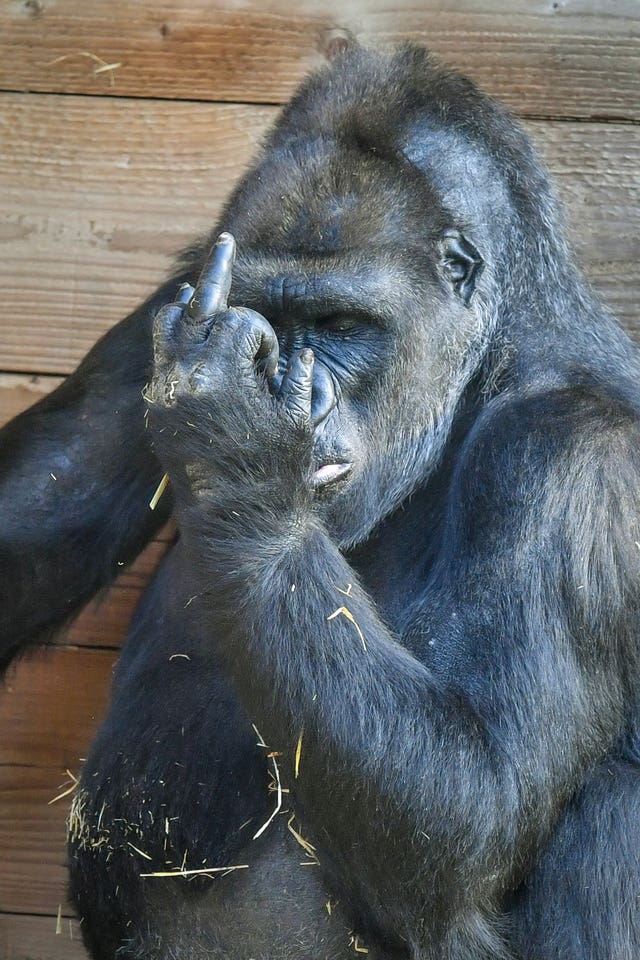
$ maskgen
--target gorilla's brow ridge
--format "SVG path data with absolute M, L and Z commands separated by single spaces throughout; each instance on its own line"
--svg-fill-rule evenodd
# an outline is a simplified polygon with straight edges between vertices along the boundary
M 270 270 L 267 264 L 257 266 L 246 264 L 239 277 L 238 292 L 245 302 L 259 302 L 266 311 L 277 314 L 294 313 L 302 320 L 339 312 L 366 315 L 384 324 L 392 320 L 396 312 L 396 305 L 389 293 L 401 279 L 402 273 L 398 265 L 383 261 L 375 271 L 369 267 L 346 275 L 343 267 L 339 270 L 304 269 L 294 272 L 275 263 Z M 404 283 L 409 280 L 405 274 Z

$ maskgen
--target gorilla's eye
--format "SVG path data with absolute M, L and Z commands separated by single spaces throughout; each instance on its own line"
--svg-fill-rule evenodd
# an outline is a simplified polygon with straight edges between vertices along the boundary
M 484 262 L 478 250 L 463 234 L 456 230 L 447 230 L 444 235 L 442 243 L 442 266 L 444 274 L 458 296 L 468 305 L 475 289 L 476 282 L 484 269 Z
M 358 329 L 362 324 L 361 319 L 356 316 L 347 314 L 336 314 L 316 319 L 315 324 L 317 329 L 323 332 L 342 333 L 342 334 L 351 333 Z

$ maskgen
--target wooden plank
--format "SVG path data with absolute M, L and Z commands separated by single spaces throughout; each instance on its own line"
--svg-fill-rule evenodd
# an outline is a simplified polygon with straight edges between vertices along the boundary
M 179 103 L 172 104 L 65 97 L 4 95 L 0 100 L 0 194 L 3 198 L 0 225 L 0 286 L 3 290 L 3 306 L 0 318 L 0 369 L 63 373 L 72 369 L 100 334 L 148 294 L 168 270 L 172 255 L 199 233 L 209 230 L 231 185 L 248 160 L 258 137 L 273 115 L 272 109 Z
M 346 39 L 381 47 L 406 39 L 424 42 L 453 65 L 459 66 L 517 110 L 528 115 L 640 117 L 640 12 L 636 0 L 575 0 L 570 4 L 562 0 L 454 0 L 445 4 L 438 0 L 411 4 L 405 0 L 303 0 L 294 7 L 286 0 L 246 0 L 241 5 L 221 0 L 99 0 L 81 6 L 75 0 L 25 0 L 0 5 L 0 84 L 2 89 L 252 102 L 283 102 L 306 73 Z M 101 64 L 119 64 L 114 70 L 94 73 Z
M 0 369 L 63 373 L 72 369 L 99 335 L 133 308 L 164 277 L 174 251 L 214 223 L 226 194 L 255 151 L 259 139 L 275 114 L 274 108 L 33 95 L 28 97 L 0 95 L 0 286 L 5 293 L 0 304 Z M 640 128 L 630 125 L 533 122 L 527 124 L 540 145 L 568 208 L 571 234 L 585 268 L 629 330 L 635 330 L 640 272 Z
M 0 692 L 0 729 L 3 733 L 0 743 L 0 770 L 7 764 L 48 767 L 58 771 L 77 768 L 80 757 L 84 756 L 105 710 L 112 668 L 118 655 L 108 650 L 61 646 L 35 649 L 10 667 Z
M 0 954 L 4 960 L 87 960 L 88 956 L 82 945 L 79 922 L 65 918 L 62 922 L 60 932 L 56 935 L 56 917 L 34 917 L 15 914 L 0 915 Z
M 64 647 L 60 648 L 38 648 L 10 668 L 0 694 L 0 727 L 4 732 L 0 747 L 0 849 L 4 868 L 0 873 L 0 909 L 24 913 L 56 914 L 60 902 L 65 915 L 70 915 L 70 909 L 65 903 L 65 821 L 69 800 L 65 798 L 53 804 L 48 804 L 70 782 L 63 772 L 68 769 L 75 773 L 86 755 L 98 725 L 105 711 L 115 654 L 108 651 Z
M 630 335 L 640 344 L 640 318 L 638 307 L 640 296 L 640 128 L 614 124 L 585 124 L 529 122 L 525 125 L 532 135 L 550 171 L 565 209 L 569 239 L 579 262 L 598 293 Z
M 67 900 L 66 887 L 66 823 L 71 797 L 67 796 L 52 804 L 50 802 L 72 784 L 64 769 L 40 768 L 11 765 L 0 767 L 0 846 L 3 868 L 0 872 L 0 907 L 3 911 L 30 914 L 48 914 L 53 918 L 48 931 L 55 937 L 56 918 L 59 906 L 62 914 L 67 919 L 75 914 Z M 63 925 L 65 935 L 62 942 L 68 942 L 68 922 Z M 79 767 L 77 759 L 71 771 L 75 774 Z M 58 737 L 65 737 L 66 731 L 58 730 Z
M 62 377 L 30 375 L 0 374 L 0 427 L 35 403 L 64 381 Z
M 109 648 L 119 648 L 125 640 L 132 618 L 142 594 L 144 588 L 125 588 L 117 582 L 110 589 L 105 597 L 98 597 L 90 602 L 71 625 L 57 636 L 55 642 L 59 644 L 70 644 L 78 646 Z

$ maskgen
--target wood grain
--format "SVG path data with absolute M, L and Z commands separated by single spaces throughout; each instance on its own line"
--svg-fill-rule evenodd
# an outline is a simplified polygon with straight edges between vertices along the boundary
M 0 317 L 0 369 L 68 373 L 101 333 L 148 294 L 168 270 L 172 255 L 195 235 L 209 230 L 231 185 L 246 164 L 260 134 L 273 115 L 273 109 L 221 105 L 171 104 L 65 97 L 3 95 L 0 99 L 0 194 L 3 198 L 0 220 L 0 285 L 4 292 Z
M 62 377 L 49 376 L 4 374 L 0 374 L 0 427 L 35 403 L 64 381 Z
M 72 926 L 75 942 L 69 942 L 69 920 L 63 921 L 61 939 L 55 939 L 55 918 L 59 904 L 66 919 L 74 913 L 66 902 L 65 825 L 69 798 L 49 803 L 71 783 L 65 771 L 77 772 L 88 750 L 106 705 L 111 674 L 116 655 L 110 651 L 52 647 L 35 649 L 10 669 L 0 693 L 0 729 L 6 732 L 0 744 L 0 846 L 3 868 L 0 872 L 0 910 L 24 914 L 48 914 L 46 923 L 33 925 L 26 917 L 23 925 L 15 918 L 0 915 L 0 956 L 31 959 L 84 958 L 76 925 Z
M 88 960 L 80 938 L 80 927 L 78 921 L 64 918 L 61 924 L 60 934 L 56 935 L 57 922 L 55 917 L 34 917 L 15 914 L 0 915 L 0 954 L 4 960 Z
M 97 0 L 83 5 L 74 0 L 25 0 L 0 4 L 0 85 L 2 89 L 165 98 L 279 103 L 287 99 L 302 77 L 346 41 L 382 47 L 406 39 L 422 41 L 453 66 L 458 66 L 521 113 L 529 115 L 640 118 L 640 11 L 635 0 L 554 0 L 451 0 L 426 0 L 411 6 L 403 0 L 302 0 L 293 7 L 287 0 L 248 0 L 238 5 L 220 0 Z M 119 64 L 115 69 L 95 74 L 99 64 Z
M 0 767 L 0 848 L 2 855 L 3 869 L 0 873 L 0 905 L 3 911 L 22 913 L 45 914 L 55 917 L 60 905 L 63 916 L 68 917 L 75 915 L 66 898 L 66 823 L 71 797 L 67 796 L 51 804 L 50 802 L 73 783 L 63 768 L 40 768 L 12 765 Z M 55 936 L 56 925 L 54 921 L 46 926 L 50 934 Z M 68 941 L 68 924 L 64 923 L 64 944 Z M 75 776 L 79 767 L 77 758 L 71 769 Z
M 0 286 L 5 292 L 0 305 L 0 370 L 65 373 L 72 369 L 99 335 L 124 316 L 162 280 L 176 250 L 211 227 L 230 188 L 255 153 L 262 134 L 275 115 L 274 108 L 91 98 L 0 94 Z M 534 122 L 528 124 L 556 178 L 572 224 L 571 234 L 589 276 L 630 331 L 637 323 L 635 307 L 640 279 L 640 128 L 628 125 Z
M 118 654 L 111 651 L 67 646 L 36 648 L 10 667 L 0 694 L 0 730 L 4 731 L 0 744 L 0 773 L 6 764 L 46 767 L 56 770 L 77 769 L 79 757 L 84 757 L 106 707 L 108 682 Z

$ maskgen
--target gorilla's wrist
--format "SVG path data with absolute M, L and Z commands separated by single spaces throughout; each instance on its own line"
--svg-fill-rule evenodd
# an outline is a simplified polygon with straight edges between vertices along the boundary
M 237 499 L 207 504 L 202 501 L 182 508 L 177 519 L 187 553 L 192 556 L 196 553 L 201 559 L 200 567 L 203 589 L 212 583 L 238 586 L 243 590 L 245 585 L 263 577 L 265 568 L 304 551 L 306 543 L 320 532 L 326 536 L 323 526 L 314 512 L 312 495 L 302 495 L 283 503 L 266 505 L 254 499 L 240 503 Z

